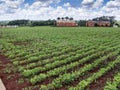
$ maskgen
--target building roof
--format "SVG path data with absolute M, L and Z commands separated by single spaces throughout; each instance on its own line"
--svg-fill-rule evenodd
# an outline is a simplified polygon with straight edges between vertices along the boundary
M 70 20 L 72 21 L 68 20 L 67 21 L 65 20 L 57 20 L 57 22 L 75 22 L 74 20 Z
M 111 22 L 109 21 L 96 21 L 90 20 L 87 22 Z

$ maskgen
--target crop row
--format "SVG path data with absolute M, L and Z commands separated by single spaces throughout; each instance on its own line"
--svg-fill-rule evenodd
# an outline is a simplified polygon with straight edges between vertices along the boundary
M 94 50 L 87 51 L 89 52 L 84 52 L 80 54 L 76 54 L 75 56 L 72 56 L 62 60 L 55 60 L 54 62 L 46 64 L 46 66 L 45 64 L 43 68 L 43 66 L 41 67 L 37 67 L 32 69 L 26 70 L 23 71 L 23 76 L 27 77 L 31 75 L 34 75 L 40 72 L 41 72 L 52 69 L 54 68 L 65 64 L 66 66 L 67 63 L 71 63 L 72 62 L 80 59 L 86 56 L 96 52 L 96 50 L 92 49 Z
M 44 60 L 43 58 L 42 61 L 39 57 L 39 59 L 35 59 L 33 57 L 32 62 L 34 60 L 34 62 L 32 63 L 30 63 L 30 59 L 29 61 L 28 59 L 29 63 L 26 67 L 24 66 L 26 69 L 31 68 L 33 68 L 39 66 L 44 65 L 48 63 L 51 63 L 58 60 L 60 61 L 61 60 L 67 58 L 71 56 L 73 56 L 77 53 L 80 53 L 85 52 L 89 50 L 93 49 L 93 47 L 87 47 L 89 48 L 84 48 L 79 50 L 79 49 L 75 51 L 77 52 L 72 51 L 74 52 L 69 52 L 69 53 L 58 56 L 55 57 L 54 55 L 54 57 L 49 59 L 49 58 Z M 22 63 L 22 61 L 18 62 L 21 63 Z M 12 62 L 15 63 L 17 62 Z M 36 60 L 36 64 L 35 62 Z M 26 62 L 27 62 L 27 61 L 26 60 Z
M 55 62 L 46 64 L 46 66 L 45 64 L 43 68 L 43 66 L 41 67 L 37 67 L 32 69 L 26 70 L 23 71 L 23 76 L 28 77 L 28 76 L 37 74 L 37 73 L 52 69 L 59 66 L 69 63 L 73 62 L 82 58 L 88 55 L 90 55 L 97 52 L 97 51 L 98 50 L 102 51 L 103 49 L 104 51 L 105 47 L 100 47 L 102 48 L 99 48 L 96 50 L 94 50 L 94 49 L 87 52 L 84 52 L 80 54 L 76 54 L 75 56 L 72 56 L 62 60 L 56 60 Z M 116 46 L 114 47 L 108 48 L 108 50 L 109 52 L 119 47 Z
M 45 49 L 39 50 L 39 49 L 38 47 L 38 51 L 35 51 L 34 47 L 32 50 L 29 48 L 29 51 L 24 51 L 27 52 L 32 52 L 30 53 L 25 54 L 25 56 L 21 56 L 23 55 L 21 53 L 23 52 L 20 53 L 16 56 L 15 56 L 13 60 L 15 61 L 19 60 L 17 61 L 22 60 L 24 60 L 28 58 L 41 55 L 46 55 L 44 54 L 48 55 L 52 53 L 52 52 L 56 52 L 62 50 L 63 49 L 67 49 L 65 48 L 59 48 L 55 49 L 57 48 L 53 49 L 50 49 L 48 48 L 44 50 Z M 19 57 L 19 58 L 18 59 L 18 57 Z
M 67 54 L 71 52 L 73 52 L 80 49 L 82 50 L 82 48 L 81 47 L 77 47 L 77 48 L 72 49 L 74 48 L 63 49 L 60 53 L 58 50 L 58 52 L 54 52 L 50 54 L 46 54 L 40 55 L 42 54 L 38 55 L 37 54 L 37 58 L 36 56 L 30 57 L 26 60 L 21 61 L 20 59 L 19 65 L 20 64 L 22 64 L 32 62 L 39 61 L 41 58 L 43 60 L 49 58 L 57 56 L 55 57 L 57 57 L 63 54 L 67 53 Z M 85 47 L 85 52 L 86 52 L 91 49 L 94 48 L 98 47 L 98 45 L 93 45 L 95 46 L 90 46 L 86 48 Z M 114 42 L 108 42 L 101 45 L 108 45 L 108 46 L 112 44 L 114 44 Z M 15 63 L 18 62 L 17 60 Z M 84 47 L 83 48 L 84 50 Z
M 33 68 L 39 66 L 41 66 L 42 64 L 42 66 L 46 64 L 51 63 L 55 61 L 59 60 L 59 61 L 67 58 L 73 56 L 77 53 L 87 52 L 88 51 L 92 49 L 94 49 L 94 47 L 87 47 L 89 48 L 85 48 L 78 50 L 80 49 L 77 50 L 76 48 L 76 51 L 70 52 L 66 54 L 61 55 L 56 57 L 54 56 L 53 58 L 49 59 L 49 58 L 41 61 L 40 59 L 36 64 L 35 62 L 31 63 L 30 63 L 25 67 L 24 65 L 24 68 L 29 69 L 29 68 Z M 20 63 L 20 62 L 19 61 L 19 63 Z
M 69 90 L 84 90 L 85 88 L 86 87 L 91 83 L 100 77 L 108 71 L 109 71 L 114 68 L 115 65 L 119 63 L 120 63 L 120 56 L 118 56 L 117 59 L 111 62 L 109 62 L 109 63 L 106 67 L 102 68 L 97 72 L 93 74 L 93 75 L 88 78 L 83 80 L 75 87 L 70 87 Z M 117 81 L 115 81 L 114 84 L 111 84 L 116 87 L 115 83 L 116 84 L 118 85 L 120 82 L 120 74 L 117 74 L 119 75 L 115 78 L 119 80 Z M 110 89 L 105 89 L 108 90 L 118 90 L 113 88 L 112 88 Z M 118 83 L 118 81 L 119 81 L 119 82 Z M 109 86 L 109 88 L 110 88 L 110 87 Z
M 119 90 L 118 87 L 120 84 L 120 73 L 118 73 L 114 76 L 113 83 L 112 81 L 108 81 L 105 86 L 104 89 L 105 90 Z M 120 62 L 120 57 L 119 60 Z
M 2 45 L 4 47 L 2 51 L 4 51 L 4 49 L 6 50 L 6 55 L 9 56 L 10 58 L 14 57 L 14 58 L 16 57 L 17 58 L 19 57 L 20 60 L 22 60 L 22 58 L 21 57 L 23 57 L 23 56 L 25 57 L 25 55 L 28 55 L 28 57 L 31 57 L 29 56 L 30 53 L 28 51 L 23 50 L 23 47 L 20 47 L 20 46 L 13 46 L 11 43 L 7 43 L 7 42 L 2 42 L 3 45 Z M 59 49 L 58 48 L 55 48 L 55 49 L 52 48 L 51 50 L 55 50 L 58 49 L 59 52 Z M 31 51 L 30 47 L 27 47 L 29 51 Z M 31 53 L 32 54 L 35 56 L 35 53 Z M 34 49 L 32 49 L 32 52 L 33 50 L 35 51 L 35 48 Z M 49 48 L 46 50 L 48 52 L 49 50 L 48 50 Z M 39 48 L 37 47 L 37 51 Z M 38 54 L 40 54 L 38 50 Z M 63 49 L 63 47 L 60 48 Z M 99 43 L 98 43 L 99 46 Z M 45 51 L 43 53 L 45 52 Z M 45 49 L 46 49 L 46 48 Z M 53 51 L 52 51 L 53 52 Z M 42 53 L 41 53 L 42 54 Z
M 73 68 L 79 65 L 81 65 L 86 62 L 90 61 L 91 62 L 95 59 L 96 59 L 105 55 L 106 52 L 109 52 L 107 50 L 105 51 L 99 51 L 96 53 L 94 53 L 89 56 L 89 55 L 86 57 L 77 61 L 71 63 L 66 65 L 64 65 L 61 67 L 56 68 L 52 70 L 48 71 L 44 74 L 35 75 L 34 77 L 30 79 L 31 83 L 34 84 L 38 82 L 40 82 L 44 80 L 49 77 L 58 75 L 67 71 L 68 70 Z
M 79 48 L 71 49 L 73 48 L 63 49 L 60 53 L 59 51 L 50 53 L 51 54 L 42 54 L 44 55 L 39 54 L 38 56 L 29 57 L 28 59 L 21 61 L 20 59 L 19 64 L 30 63 L 35 62 L 40 60 L 44 60 L 48 58 L 57 57 L 66 53 L 68 53 L 76 51 L 77 49 L 81 49 L 81 47 L 77 47 Z
M 104 56 L 94 61 L 93 63 L 85 65 L 85 66 L 78 70 L 74 72 L 70 73 L 66 73 L 62 75 L 61 75 L 53 80 L 52 83 L 51 83 L 46 86 L 47 85 L 42 85 L 40 89 L 41 90 L 52 90 L 53 89 L 62 87 L 62 85 L 64 85 L 68 84 L 76 79 L 81 76 L 82 76 L 89 71 L 93 69 L 99 65 L 101 65 L 101 63 L 105 61 L 107 59 L 113 56 L 115 56 L 119 53 L 117 52 L 113 52 L 115 53 L 111 53 L 106 56 Z

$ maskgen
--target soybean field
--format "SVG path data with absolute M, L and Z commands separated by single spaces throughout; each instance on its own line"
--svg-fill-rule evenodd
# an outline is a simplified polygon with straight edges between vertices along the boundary
M 6 28 L 0 28 L 0 76 L 7 90 L 120 90 L 120 28 L 104 27 L 48 27 L 42 26 L 44 27 L 28 27 Z

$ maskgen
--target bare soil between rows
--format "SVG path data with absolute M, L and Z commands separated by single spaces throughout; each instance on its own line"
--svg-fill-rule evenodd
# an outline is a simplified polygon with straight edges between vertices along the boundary
M 2 54 L 0 54 L 0 77 L 2 80 L 7 90 L 23 90 L 21 89 L 27 87 L 31 86 L 30 87 L 34 85 L 32 85 L 28 82 L 26 81 L 20 84 L 18 82 L 19 79 L 22 78 L 22 77 L 19 72 L 14 72 L 6 73 L 4 72 L 6 68 L 8 68 L 10 65 L 12 69 L 13 67 L 11 66 L 13 66 L 10 60 L 11 59 L 9 59 L 5 56 Z M 108 72 L 104 75 L 98 79 L 94 82 L 89 85 L 86 90 L 90 89 L 91 90 L 102 90 L 102 86 L 103 88 L 105 84 L 108 79 L 111 79 L 112 81 L 113 77 L 113 70 L 109 72 Z M 40 83 L 35 84 L 37 85 L 46 85 L 52 82 L 52 80 L 56 77 L 52 77 L 48 78 L 44 81 Z M 77 82 L 80 81 L 82 78 L 79 80 L 74 82 L 69 85 L 73 86 L 77 86 L 75 85 L 79 83 Z M 68 88 L 69 87 L 65 86 L 63 87 L 55 90 L 67 90 Z M 97 67 L 93 72 L 94 72 L 98 71 Z M 39 88 L 35 88 L 37 89 L 33 89 L 35 90 L 39 90 Z M 70 70 L 73 71 L 75 70 Z M 85 76 L 84 77 L 85 79 Z M 8 78 L 9 77 L 11 78 Z
M 13 66 L 11 62 L 7 57 L 2 54 L 0 54 L 0 77 L 2 80 L 7 90 L 22 90 L 22 88 L 23 88 L 30 85 L 30 83 L 26 82 L 25 82 L 21 84 L 18 83 L 18 81 L 21 77 L 19 73 L 17 72 L 11 72 L 9 73 L 5 72 L 7 67 L 7 69 L 9 69 L 8 66 L 9 65 Z M 13 68 L 12 66 L 10 69 Z

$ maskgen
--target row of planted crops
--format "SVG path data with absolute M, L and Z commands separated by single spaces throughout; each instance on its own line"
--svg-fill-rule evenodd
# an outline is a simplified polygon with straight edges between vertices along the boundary
M 23 28 L 8 29 L 4 29 L 0 30 L 0 45 L 1 53 L 8 57 L 12 63 L 11 65 L 12 65 L 16 68 L 16 72 L 19 72 L 21 76 L 26 82 L 30 82 L 30 85 L 29 85 L 21 89 L 24 90 L 39 90 L 37 89 L 44 90 L 96 90 L 96 87 L 90 88 L 91 87 L 89 86 L 93 84 L 93 82 L 99 83 L 98 79 L 99 79 L 105 75 L 109 74 L 109 72 L 113 72 L 113 77 L 109 78 L 105 81 L 104 81 L 104 85 L 97 90 L 119 90 L 120 88 L 120 66 L 119 68 L 120 62 L 120 32 L 119 28 L 83 28 L 75 27 L 71 28 L 59 27 L 60 28 L 54 27 L 35 27 L 31 28 L 27 27 L 21 27 Z

